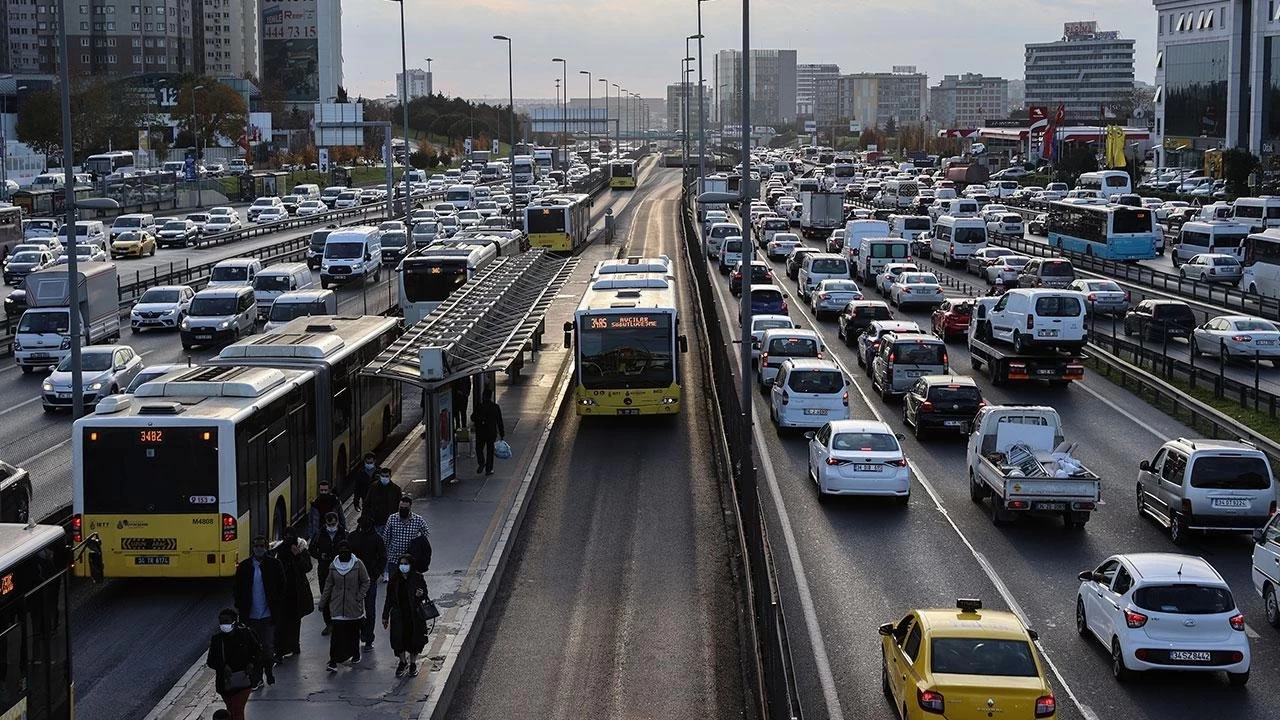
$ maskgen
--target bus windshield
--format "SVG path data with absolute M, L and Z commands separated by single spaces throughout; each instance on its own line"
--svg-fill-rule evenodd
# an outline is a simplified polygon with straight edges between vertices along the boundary
M 672 319 L 668 313 L 643 313 L 586 315 L 580 318 L 578 344 L 579 348 L 582 386 L 587 389 L 635 389 L 668 387 L 675 381 L 673 360 Z
M 434 261 L 430 264 L 405 264 L 403 278 L 405 299 L 411 302 L 438 302 L 447 299 L 452 292 L 466 283 L 468 277 L 466 260 Z
M 137 514 L 218 513 L 218 431 L 211 427 L 167 427 L 160 429 L 118 427 L 104 428 L 100 427 L 84 430 L 83 455 L 86 478 L 84 484 L 84 512 L 99 514 Z
M 541 210 L 533 210 L 528 213 L 526 232 L 530 234 L 564 232 L 566 212 L 564 208 L 545 208 Z

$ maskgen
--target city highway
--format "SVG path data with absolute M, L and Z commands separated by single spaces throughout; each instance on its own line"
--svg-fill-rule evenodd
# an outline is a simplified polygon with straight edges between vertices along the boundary
M 1265 623 L 1260 599 L 1253 593 L 1249 577 L 1251 544 L 1245 535 L 1195 539 L 1184 551 L 1205 556 L 1228 580 L 1249 623 L 1255 671 L 1247 689 L 1228 688 L 1221 677 L 1155 674 L 1123 686 L 1111 679 L 1108 655 L 1101 646 L 1077 637 L 1074 626 L 1076 575 L 1113 553 L 1141 551 L 1179 552 L 1159 526 L 1136 515 L 1133 497 L 1138 461 L 1151 457 L 1166 438 L 1197 435 L 1130 394 L 1093 375 L 1065 390 L 1025 384 L 996 388 L 981 374 L 976 379 L 988 403 L 1039 403 L 1054 406 L 1062 416 L 1068 440 L 1080 443 L 1076 455 L 1102 477 L 1104 504 L 1082 532 L 1067 531 L 1057 522 L 1020 521 L 1004 529 L 992 526 L 986 506 L 974 506 L 968 498 L 963 439 L 932 438 L 919 442 L 907 434 L 903 442 L 914 473 L 913 497 L 905 511 L 889 503 L 853 499 L 819 505 L 812 482 L 806 478 L 806 442 L 799 433 L 778 434 L 770 424 L 764 399 L 754 394 L 760 474 L 806 718 L 892 717 L 879 689 L 879 623 L 899 620 L 913 606 L 953 606 L 956 597 L 979 596 L 986 606 L 1017 610 L 1038 633 L 1058 696 L 1060 718 L 1271 718 L 1276 713 L 1267 700 L 1280 692 L 1280 678 L 1267 670 L 1280 664 L 1280 637 Z M 898 400 L 887 405 L 874 396 L 851 351 L 837 339 L 834 321 L 815 322 L 776 263 L 792 315 L 819 329 L 835 359 L 844 366 L 856 387 L 850 398 L 853 417 L 882 419 L 898 432 L 907 433 Z M 736 327 L 737 303 L 718 274 L 712 273 L 720 299 L 721 321 Z M 971 375 L 967 351 L 959 344 L 950 345 L 951 372 Z M 927 327 L 926 311 L 894 312 Z
M 699 354 L 708 352 L 690 338 L 690 352 L 681 359 L 686 403 L 677 418 L 577 418 L 568 404 L 563 410 L 528 514 L 484 629 L 451 705 L 448 717 L 469 720 L 521 717 L 560 720 L 583 718 L 740 718 L 744 710 L 736 610 L 724 513 L 713 459 L 713 428 L 700 386 L 705 385 Z M 659 170 L 642 179 L 626 212 L 619 214 L 618 237 L 628 239 L 628 255 L 669 255 L 679 265 L 678 171 Z M 590 247 L 562 295 L 583 291 L 596 261 L 615 255 L 615 248 Z M 693 313 L 688 287 L 680 295 L 680 312 Z

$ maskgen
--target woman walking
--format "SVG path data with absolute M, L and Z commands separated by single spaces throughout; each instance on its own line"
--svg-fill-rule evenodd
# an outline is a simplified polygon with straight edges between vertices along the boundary
M 253 632 L 240 622 L 237 611 L 228 607 L 219 612 L 219 632 L 211 638 L 206 664 L 216 671 L 216 690 L 223 700 L 231 720 L 244 720 L 246 703 L 252 690 L 260 685 L 264 672 L 267 684 L 274 684 L 275 679 L 272 670 L 272 658 L 267 656 L 262 646 Z
M 398 561 L 398 571 L 392 575 L 389 581 L 382 616 L 383 627 L 388 628 L 391 647 L 400 660 L 396 670 L 396 677 L 402 677 L 407 671 L 410 676 L 418 676 L 417 659 L 425 646 L 427 635 L 427 623 L 424 606 L 428 598 L 426 584 L 422 574 L 412 571 L 412 555 L 401 554 Z
M 337 544 L 337 556 L 330 565 L 328 578 L 321 599 L 321 606 L 327 609 L 332 625 L 330 637 L 330 659 L 326 667 L 329 672 L 336 672 L 338 663 L 351 660 L 352 664 L 360 663 L 360 626 L 365 610 L 365 600 L 371 581 L 370 574 L 362 562 L 353 554 L 349 542 L 344 539 Z
M 300 655 L 300 626 L 302 618 L 314 612 L 314 601 L 308 576 L 312 568 L 312 559 L 308 551 L 308 541 L 298 537 L 294 528 L 286 528 L 280 543 L 276 546 L 275 553 L 284 570 L 285 604 L 277 625 L 274 647 L 277 665 L 288 655 Z

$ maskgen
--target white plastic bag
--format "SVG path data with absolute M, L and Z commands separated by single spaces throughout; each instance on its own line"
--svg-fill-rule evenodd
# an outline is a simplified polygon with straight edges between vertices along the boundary
M 494 449 L 494 454 L 497 459 L 510 459 L 512 455 L 511 446 L 504 440 L 499 440 L 495 442 Z

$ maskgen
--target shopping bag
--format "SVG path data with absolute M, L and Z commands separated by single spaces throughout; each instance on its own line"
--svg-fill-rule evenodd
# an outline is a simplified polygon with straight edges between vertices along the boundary
M 504 440 L 498 440 L 494 446 L 494 456 L 500 459 L 510 459 L 512 455 L 511 446 Z

